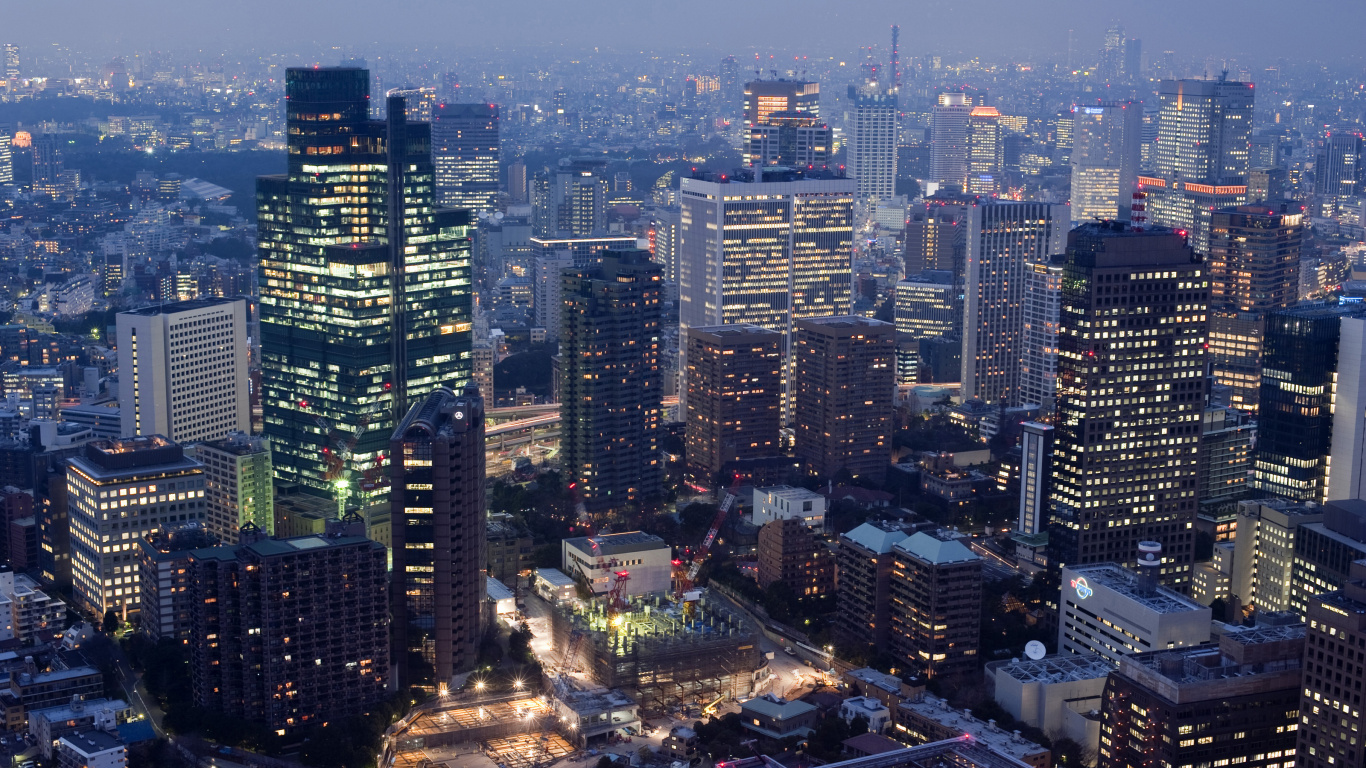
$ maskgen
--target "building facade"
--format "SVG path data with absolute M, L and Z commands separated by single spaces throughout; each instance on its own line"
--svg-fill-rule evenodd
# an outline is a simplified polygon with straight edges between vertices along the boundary
M 796 322 L 795 367 L 801 374 L 796 383 L 792 424 L 796 432 L 796 454 L 808 473 L 830 479 L 842 470 L 880 482 L 886 476 L 891 456 L 891 420 L 895 378 L 896 330 L 890 323 L 853 316 L 803 319 Z
M 852 114 L 846 151 L 849 175 L 857 181 L 859 198 L 869 205 L 894 197 L 897 172 L 898 117 L 897 98 L 895 94 L 869 93 L 851 86 L 849 92 Z
M 1058 654 L 1063 655 L 1099 654 L 1118 666 L 1123 658 L 1132 654 L 1198 645 L 1209 641 L 1211 629 L 1211 609 L 1158 584 L 1159 574 L 1132 572 L 1113 563 L 1068 566 L 1061 569 L 1062 584 L 1058 626 Z
M 452 103 L 439 105 L 434 112 L 431 128 L 432 150 L 435 168 L 436 203 L 443 207 L 476 211 L 493 211 L 498 209 L 500 168 L 499 107 L 493 104 Z
M 968 675 L 978 671 L 982 604 L 982 559 L 959 540 L 918 532 L 892 545 L 891 557 L 889 646 L 892 653 L 909 665 L 930 677 Z
M 249 523 L 269 537 L 275 533 L 273 475 L 269 440 L 263 437 L 234 432 L 221 439 L 203 442 L 193 446 L 193 456 L 204 466 L 206 510 L 205 528 L 222 543 L 236 542 L 238 530 Z
M 1361 739 L 1354 735 L 1366 730 L 1366 718 L 1355 700 L 1355 690 L 1362 682 L 1362 673 L 1357 671 L 1361 645 L 1366 641 L 1366 563 L 1354 562 L 1349 575 L 1339 588 L 1311 599 L 1306 607 L 1305 661 L 1301 686 L 1295 765 L 1313 768 L 1362 764 Z
M 1139 169 L 1141 136 L 1142 102 L 1112 101 L 1071 107 L 1074 121 L 1073 146 L 1070 156 L 1071 170 L 1071 210 L 1073 224 L 1128 218 Z
M 687 329 L 686 354 L 687 375 L 685 445 L 689 473 L 693 481 L 708 487 L 715 483 L 719 474 L 732 463 L 776 458 L 779 454 L 784 336 L 778 332 L 751 325 L 706 326 Z
M 910 534 L 896 527 L 865 523 L 839 536 L 839 545 L 836 550 L 836 609 L 839 619 L 833 627 L 837 642 L 854 651 L 885 648 L 888 641 L 892 602 L 891 597 L 892 547 Z

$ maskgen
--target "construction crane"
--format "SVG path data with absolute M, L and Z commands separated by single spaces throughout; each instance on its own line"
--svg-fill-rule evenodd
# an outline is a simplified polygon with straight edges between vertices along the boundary
M 338 519 L 344 516 L 347 502 L 351 491 L 350 484 L 351 470 L 349 466 L 356 445 L 383 404 L 383 399 L 377 398 L 361 411 L 356 428 L 348 433 L 343 433 L 338 429 L 332 428 L 323 416 L 316 417 L 319 425 L 328 432 L 336 447 L 324 446 L 323 451 L 326 468 L 325 477 L 327 484 L 334 492 L 338 505 Z
M 627 606 L 624 590 L 626 582 L 630 579 L 628 571 L 623 570 L 615 572 L 615 580 L 611 589 L 608 594 L 606 607 L 609 628 L 616 629 L 624 624 L 624 616 Z
M 737 474 L 718 509 L 718 512 L 707 534 L 698 550 L 694 554 L 693 559 L 686 572 L 677 579 L 675 599 L 690 602 L 697 597 L 688 597 L 700 570 L 726 519 L 737 500 L 737 493 L 743 478 Z
M 575 629 L 570 634 L 567 648 L 559 663 L 551 675 L 553 679 L 560 679 L 568 675 L 572 670 L 579 649 L 586 635 L 583 631 Z

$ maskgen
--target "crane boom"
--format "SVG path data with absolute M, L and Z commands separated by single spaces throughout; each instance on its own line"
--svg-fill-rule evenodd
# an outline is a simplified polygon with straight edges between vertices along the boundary
M 687 579 L 689 584 L 695 583 L 698 573 L 719 533 L 720 528 L 737 500 L 737 492 L 742 479 L 737 475 L 731 487 L 727 490 L 727 494 L 718 509 L 718 513 L 701 546 L 696 554 L 688 571 Z

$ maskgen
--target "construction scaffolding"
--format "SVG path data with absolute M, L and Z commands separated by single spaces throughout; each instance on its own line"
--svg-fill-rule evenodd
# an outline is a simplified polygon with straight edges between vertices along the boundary
M 662 713 L 689 700 L 705 703 L 719 696 L 741 698 L 752 696 L 766 666 L 756 632 L 747 621 L 704 591 L 688 616 L 676 604 L 660 596 L 627 596 L 620 612 L 611 611 L 603 601 L 565 603 L 557 607 L 551 618 L 555 646 L 566 657 L 560 668 L 568 670 L 581 669 L 593 684 L 629 692 L 646 713 Z

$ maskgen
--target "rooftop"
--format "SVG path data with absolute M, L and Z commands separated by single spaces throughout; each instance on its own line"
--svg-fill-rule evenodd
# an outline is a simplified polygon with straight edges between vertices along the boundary
M 967 735 L 956 738 L 827 764 L 824 768 L 937 768 L 941 766 L 952 766 L 956 768 L 1025 768 L 1028 764 L 1015 756 L 1001 753 L 982 741 Z M 718 762 L 715 768 L 769 768 L 775 761 L 766 757 L 752 757 L 739 760 Z
M 997 671 L 1006 674 L 1023 683 L 1042 683 L 1049 684 L 1093 679 L 1106 677 L 1115 668 L 1109 659 L 1098 654 L 1066 654 L 1045 657 L 1037 660 L 1018 660 L 998 667 Z
M 889 553 L 894 545 L 907 538 L 909 534 L 903 530 L 888 530 L 870 523 L 863 523 L 850 531 L 841 535 L 841 539 L 850 541 L 869 551 L 879 554 Z
M 116 749 L 120 750 L 124 749 L 124 744 L 117 736 L 96 730 L 90 730 L 81 732 L 74 732 L 62 737 L 59 741 L 62 745 L 75 751 L 84 757 L 88 757 Z
M 565 544 L 582 552 L 588 553 L 592 556 L 610 556 L 645 551 L 668 550 L 669 546 L 660 537 L 639 531 L 614 534 L 605 534 L 589 537 L 577 537 L 564 540 Z
M 1069 566 L 1064 569 L 1079 577 L 1084 577 L 1092 589 L 1103 587 L 1121 596 L 1129 599 L 1156 613 L 1167 614 L 1201 611 L 1210 612 L 1209 608 L 1198 603 L 1165 587 L 1158 586 L 1150 592 L 1141 587 L 1138 576 L 1114 563 L 1101 563 L 1092 565 Z M 1064 597 L 1069 594 L 1069 590 L 1063 590 Z M 1064 575 L 1064 582 L 1069 579 Z
M 204 297 L 190 300 L 159 304 L 122 312 L 121 314 L 148 317 L 194 311 L 235 303 L 242 300 L 217 297 Z
M 957 539 L 944 540 L 923 532 L 918 532 L 896 543 L 894 547 L 923 561 L 937 565 L 975 561 L 980 560 L 980 556 L 973 552 Z
M 486 581 L 486 594 L 489 600 L 493 601 L 508 600 L 514 599 L 514 593 L 500 581 L 494 578 L 488 578 Z
M 741 703 L 741 710 L 756 713 L 778 721 L 800 716 L 815 711 L 818 707 L 803 701 L 778 699 L 767 695 L 754 698 Z
M 966 713 L 953 709 L 945 700 L 927 694 L 917 699 L 904 701 L 899 704 L 899 709 L 914 713 L 923 718 L 963 733 L 974 742 L 982 745 L 997 753 L 1023 762 L 1025 758 L 1047 751 L 1044 747 L 1024 739 L 1015 733 L 999 728 L 994 722 L 984 722 Z
M 536 571 L 537 577 L 544 580 L 553 586 L 559 587 L 568 586 L 573 586 L 575 583 L 573 579 L 558 569 L 554 568 L 538 568 Z

